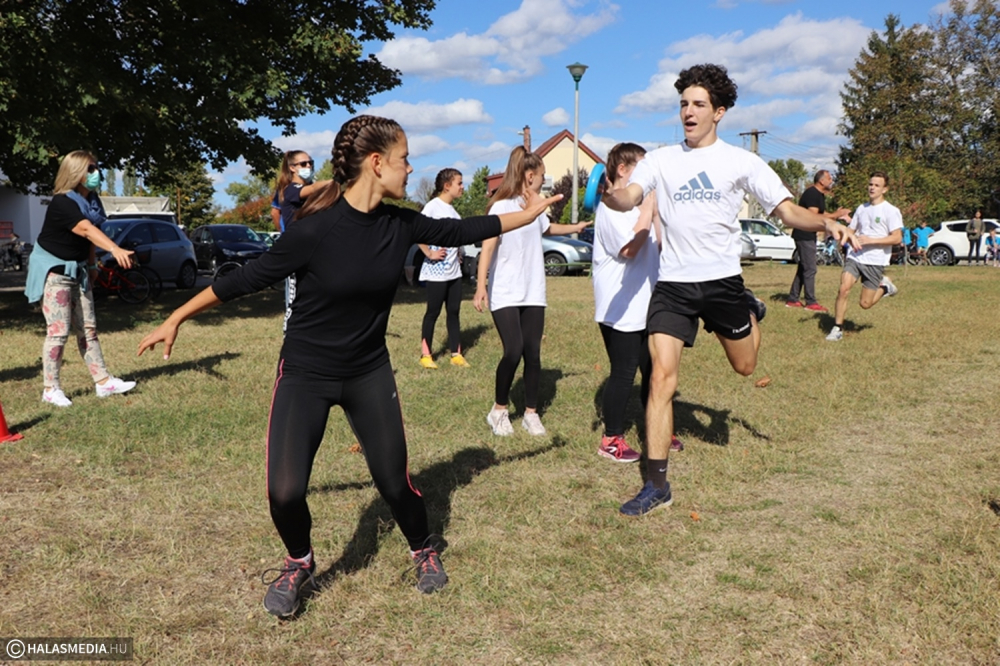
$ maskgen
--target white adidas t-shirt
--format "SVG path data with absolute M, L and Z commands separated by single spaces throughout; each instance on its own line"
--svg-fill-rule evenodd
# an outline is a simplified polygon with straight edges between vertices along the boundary
M 548 215 L 543 213 L 526 226 L 502 234 L 498 237 L 497 247 L 489 270 L 488 285 L 488 298 L 491 311 L 514 306 L 546 306 L 546 288 L 541 237 L 550 225 Z M 493 215 L 523 211 L 523 198 L 500 200 L 490 207 L 488 214 Z
M 740 275 L 740 224 L 737 218 L 746 192 L 754 196 L 767 212 L 771 212 L 783 201 L 792 197 L 775 172 L 758 156 L 717 139 L 711 146 L 691 150 L 685 143 L 652 150 L 638 163 L 629 182 L 640 184 L 645 196 L 655 189 L 663 229 L 659 273 L 659 281 L 702 282 Z
M 442 282 L 460 278 L 461 274 L 459 252 L 457 248 L 443 248 L 433 245 L 429 245 L 431 250 L 443 249 L 447 252 L 443 260 L 433 261 L 425 257 L 419 277 L 420 281 L 431 281 Z M 437 196 L 426 203 L 421 212 L 425 216 L 437 219 L 450 218 L 461 219 L 460 216 L 451 204 L 446 203 Z
M 634 227 L 640 215 L 639 208 L 624 213 L 613 211 L 602 202 L 596 211 L 592 272 L 595 301 L 595 320 L 621 332 L 634 332 L 646 329 L 648 307 L 658 274 L 659 256 L 654 230 L 650 229 L 648 238 L 633 258 L 627 259 L 620 255 L 621 249 L 635 238 Z
M 884 238 L 903 226 L 901 213 L 899 209 L 885 200 L 879 204 L 875 205 L 867 203 L 861 206 L 856 210 L 849 227 L 859 235 L 869 236 L 873 238 Z M 891 255 L 891 246 L 869 246 L 859 251 L 849 248 L 847 258 L 855 261 L 860 264 L 883 266 L 889 266 Z

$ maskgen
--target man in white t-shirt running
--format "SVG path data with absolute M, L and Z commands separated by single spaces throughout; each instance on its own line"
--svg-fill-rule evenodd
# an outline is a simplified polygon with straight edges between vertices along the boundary
M 717 137 L 717 125 L 737 99 L 737 87 L 722 65 L 697 65 L 681 72 L 675 86 L 680 95 L 680 118 L 685 132 L 685 142 L 651 151 L 638 163 L 627 188 L 606 193 L 603 201 L 614 210 L 624 211 L 640 204 L 644 197 L 654 191 L 662 224 L 662 242 L 658 279 L 648 310 L 648 327 L 653 370 L 647 410 L 647 482 L 635 497 L 621 506 L 621 514 L 639 516 L 673 501 L 667 476 L 667 461 L 673 429 L 672 399 L 678 385 L 678 373 L 682 349 L 693 345 L 700 317 L 721 343 L 734 370 L 745 377 L 755 370 L 760 339 L 757 322 L 764 306 L 746 290 L 741 276 L 739 212 L 745 192 L 752 194 L 766 210 L 782 219 L 787 226 L 808 231 L 825 231 L 841 242 L 853 242 L 853 234 L 845 227 L 798 206 L 773 170 L 758 156 L 726 143 Z
M 843 337 L 843 327 L 850 291 L 858 280 L 863 281 L 859 303 L 862 309 L 870 309 L 885 295 L 892 297 L 899 291 L 889 278 L 883 275 L 884 269 L 890 262 L 892 247 L 902 242 L 902 216 L 898 208 L 886 201 L 885 194 L 888 190 L 888 175 L 877 170 L 869 176 L 868 187 L 869 202 L 859 207 L 851 220 L 850 228 L 856 232 L 861 249 L 849 249 L 841 277 L 841 282 L 835 306 L 835 324 L 825 340 L 840 341 Z

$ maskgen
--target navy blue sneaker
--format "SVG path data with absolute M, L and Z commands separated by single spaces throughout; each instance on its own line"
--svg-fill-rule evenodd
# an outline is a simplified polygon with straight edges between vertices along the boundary
M 647 481 L 643 487 L 635 497 L 621 506 L 620 511 L 623 515 L 632 516 L 640 516 L 648 513 L 658 507 L 664 507 L 669 506 L 672 502 L 672 498 L 669 481 L 663 489 L 658 489 L 654 486 L 652 481 Z
M 765 303 L 762 300 L 758 299 L 750 289 L 745 289 L 745 296 L 750 310 L 755 316 L 758 323 L 762 322 L 766 315 L 767 308 Z

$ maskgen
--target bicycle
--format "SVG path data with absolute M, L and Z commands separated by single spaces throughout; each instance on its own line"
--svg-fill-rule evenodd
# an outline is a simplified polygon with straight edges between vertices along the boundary
M 834 265 L 843 266 L 844 260 L 842 252 L 836 241 L 831 238 L 826 240 L 823 244 L 819 245 L 817 249 L 817 263 L 823 265 Z
M 93 285 L 95 292 L 106 293 L 114 293 L 124 302 L 131 304 L 140 304 L 149 298 L 151 290 L 150 280 L 137 268 L 121 269 L 116 263 L 98 263 L 98 274 Z
M 150 285 L 149 300 L 157 300 L 162 292 L 162 279 L 159 273 L 154 269 L 144 265 L 140 265 L 139 270 L 148 280 Z
M 243 266 L 244 264 L 237 261 L 227 261 L 217 266 L 213 274 L 213 282 L 220 279 L 231 272 Z M 284 290 L 285 281 L 282 281 L 268 286 L 273 290 Z

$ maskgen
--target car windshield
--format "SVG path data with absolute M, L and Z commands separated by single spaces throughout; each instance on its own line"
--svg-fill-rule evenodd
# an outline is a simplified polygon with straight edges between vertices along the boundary
M 114 242 L 116 239 L 129 224 L 128 222 L 122 222 L 106 221 L 100 226 L 100 230 Z
M 259 242 L 260 239 L 256 233 L 248 227 L 234 226 L 217 227 L 212 230 L 212 235 L 215 240 L 226 242 L 245 242 L 250 241 Z

